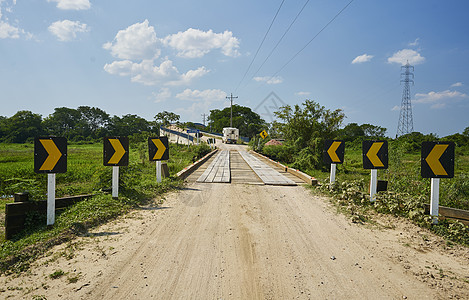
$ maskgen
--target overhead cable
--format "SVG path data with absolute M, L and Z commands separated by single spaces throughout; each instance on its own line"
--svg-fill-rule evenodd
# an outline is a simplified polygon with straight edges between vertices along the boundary
M 270 57 L 276 49 L 286 35 L 298 18 L 310 0 L 307 0 L 303 6 L 294 19 L 286 30 L 283 34 L 282 36 L 274 47 L 257 70 L 252 76 L 253 78 L 259 72 L 266 62 Z
M 285 67 L 299 55 L 309 44 L 331 24 L 354 0 L 351 0 L 348 4 L 343 7 L 330 21 L 311 39 L 307 42 L 305 46 L 303 47 L 291 58 L 277 71 L 270 77 L 270 79 L 274 78 L 278 73 L 282 71 Z
M 260 44 L 256 52 L 247 69 L 242 78 L 238 84 L 235 90 L 235 92 L 237 91 L 242 82 L 245 78 L 250 69 L 260 50 L 271 28 L 281 8 L 285 1 L 286 0 L 282 0 L 282 1 L 273 19 L 272 19 L 271 23 Z

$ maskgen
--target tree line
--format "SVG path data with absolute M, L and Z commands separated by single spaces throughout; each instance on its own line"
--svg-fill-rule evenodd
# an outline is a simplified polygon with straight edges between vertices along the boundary
M 293 167 L 304 170 L 320 169 L 324 167 L 322 156 L 324 145 L 326 139 L 338 139 L 343 140 L 347 143 L 347 147 L 361 149 L 362 140 L 392 139 L 386 137 L 386 128 L 369 124 L 350 123 L 343 128 L 342 124 L 346 116 L 341 109 L 331 110 L 311 100 L 306 100 L 300 105 L 286 105 L 278 109 L 275 113 L 278 120 L 270 124 L 268 138 L 258 143 L 259 137 L 252 141 L 251 146 L 256 149 L 259 144 L 259 150 L 270 157 L 288 163 L 292 163 Z M 414 132 L 400 137 L 394 140 L 405 152 L 410 153 L 420 150 L 421 142 L 442 140 L 455 142 L 458 151 L 465 153 L 469 152 L 469 126 L 461 133 L 457 133 L 440 139 L 434 134 L 423 134 L 419 132 Z M 270 138 L 283 140 L 283 145 L 262 147 Z
M 55 108 L 53 113 L 44 118 L 40 115 L 27 110 L 19 111 L 11 117 L 0 116 L 0 142 L 15 143 L 31 142 L 37 136 L 62 136 L 73 142 L 86 141 L 95 141 L 107 136 L 130 136 L 144 132 L 159 134 L 159 127 L 175 124 L 182 128 L 188 127 L 195 128 L 195 124 L 191 122 L 181 123 L 179 114 L 166 111 L 160 112 L 155 115 L 153 120 L 149 121 L 137 115 L 131 114 L 120 116 L 111 116 L 103 110 L 96 107 L 80 106 L 76 109 L 64 107 Z M 240 135 L 251 138 L 267 127 L 267 123 L 248 107 L 233 105 L 233 127 L 240 129 Z M 199 128 L 214 132 L 221 133 L 223 128 L 230 126 L 230 107 L 221 110 L 215 109 L 210 111 L 207 128 Z
M 120 117 L 110 115 L 100 108 L 85 106 L 81 106 L 76 109 L 64 107 L 55 108 L 53 113 L 44 118 L 40 115 L 27 110 L 19 111 L 11 117 L 0 116 L 0 142 L 17 143 L 31 142 L 36 136 L 49 135 L 66 137 L 69 141 L 94 141 L 102 138 L 106 136 L 130 136 L 137 133 L 146 132 L 158 134 L 160 125 L 167 125 L 172 122 L 177 122 L 180 116 L 171 112 L 164 111 L 155 115 L 154 120 L 149 121 L 137 115 L 131 114 L 127 114 Z

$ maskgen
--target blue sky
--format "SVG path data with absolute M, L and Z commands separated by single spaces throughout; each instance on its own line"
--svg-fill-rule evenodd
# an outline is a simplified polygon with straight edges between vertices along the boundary
M 29 110 L 47 117 L 57 106 L 75 108 L 82 105 L 98 107 L 113 115 L 136 114 L 150 120 L 159 112 L 166 110 L 180 114 L 182 121 L 202 122 L 202 113 L 208 114 L 211 109 L 222 109 L 230 104 L 226 97 L 233 93 L 235 103 L 256 109 L 267 121 L 271 120 L 268 112 L 281 103 L 293 105 L 311 99 L 330 109 L 343 109 L 347 117 L 345 123 L 368 123 L 388 128 L 389 137 L 396 134 L 403 88 L 400 82 L 401 65 L 408 60 L 415 68 L 415 84 L 411 88 L 413 107 L 414 130 L 444 136 L 463 131 L 469 124 L 469 1 L 389 1 L 355 0 L 331 23 L 317 35 L 351 0 L 310 0 L 281 42 L 263 66 L 259 68 L 306 2 L 285 0 L 257 56 L 253 58 L 282 1 L 223 1 L 217 0 L 201 1 L 43 0 L 0 0 L 0 87 L 1 115 L 9 117 L 21 110 Z M 308 41 L 312 42 L 289 63 L 283 67 Z M 252 61 L 252 66 L 242 79 Z

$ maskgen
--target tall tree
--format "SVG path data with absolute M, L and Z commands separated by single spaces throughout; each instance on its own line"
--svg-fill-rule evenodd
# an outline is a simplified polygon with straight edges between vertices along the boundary
M 377 139 L 380 138 L 384 138 L 387 130 L 386 128 L 374 125 L 368 124 L 362 124 L 360 127 L 362 128 L 365 136 L 368 137 Z
M 87 137 L 96 138 L 103 137 L 107 132 L 106 128 L 111 117 L 104 111 L 96 107 L 80 106 L 77 110 L 80 114 L 79 127 L 82 136 Z
M 155 115 L 155 117 L 154 117 L 157 124 L 158 125 L 164 126 L 168 126 L 169 124 L 174 122 L 178 122 L 180 118 L 180 116 L 172 112 L 164 111 Z
M 136 115 L 128 114 L 121 117 L 113 116 L 109 121 L 109 130 L 111 135 L 120 136 L 128 136 L 145 131 L 151 131 L 151 125 L 148 121 L 143 118 Z
M 279 123 L 279 130 L 282 132 L 287 144 L 297 156 L 296 163 L 296 167 L 306 170 L 317 168 L 322 165 L 322 153 L 325 140 L 336 138 L 338 134 L 339 128 L 345 116 L 343 112 L 339 109 L 332 111 L 311 100 L 306 100 L 301 106 L 296 104 L 293 108 L 288 105 L 282 107 L 274 114 L 284 123 Z
M 6 130 L 4 137 L 4 141 L 16 143 L 23 143 L 37 136 L 42 134 L 42 127 L 41 125 L 42 119 L 41 115 L 32 113 L 31 111 L 18 111 L 16 114 L 4 121 L 4 130 Z
M 267 128 L 267 124 L 258 114 L 254 112 L 248 107 L 241 106 L 234 104 L 233 107 L 233 127 L 238 128 L 241 136 L 249 137 L 250 138 L 261 132 L 263 129 Z M 230 106 L 222 110 L 215 109 L 210 111 L 208 118 L 208 126 L 210 129 L 212 131 L 221 133 L 224 127 L 230 127 Z
M 45 129 L 48 133 L 53 135 L 66 137 L 66 138 L 71 140 L 80 135 L 78 128 L 79 123 L 81 118 L 81 113 L 75 109 L 64 107 L 55 108 L 53 113 L 44 119 L 43 125 Z

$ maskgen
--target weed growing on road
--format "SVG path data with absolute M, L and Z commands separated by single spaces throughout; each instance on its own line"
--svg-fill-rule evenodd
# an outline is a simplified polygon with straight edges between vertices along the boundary
M 65 275 L 66 273 L 62 270 L 57 270 L 55 271 L 49 275 L 49 278 L 53 279 L 57 279 Z

